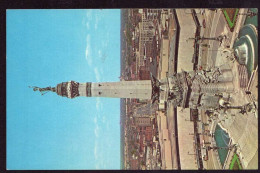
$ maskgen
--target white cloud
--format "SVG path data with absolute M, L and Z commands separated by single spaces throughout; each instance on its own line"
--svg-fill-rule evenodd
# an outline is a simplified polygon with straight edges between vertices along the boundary
M 104 115 L 102 118 L 102 122 L 105 123 L 106 119 Z
M 87 39 L 86 37 L 87 46 L 88 44 L 90 48 L 90 40 L 91 42 L 90 34 L 87 34 Z
M 102 63 L 104 63 L 107 57 L 106 50 L 104 53 L 102 50 L 98 50 L 98 56 L 101 60 Z M 103 71 L 104 70 L 100 69 L 101 74 L 103 75 Z
M 98 169 L 106 169 L 108 165 L 107 164 L 108 162 L 109 164 L 111 160 L 109 161 L 105 160 L 103 156 L 103 155 L 107 153 L 105 152 L 107 147 L 112 147 L 112 145 L 111 141 L 106 141 L 108 142 L 104 144 L 99 142 L 98 142 L 97 138 L 95 141 L 94 148 L 94 152 L 95 164 L 95 168 Z M 104 140 L 103 138 L 102 140 Z
M 106 127 L 108 130 L 109 128 L 109 122 L 107 120 Z
M 87 19 L 83 18 L 81 24 L 84 25 L 85 24 L 85 20 Z
M 88 30 L 90 29 L 90 25 L 89 22 L 86 22 L 86 26 Z
M 97 123 L 95 125 L 94 134 L 95 132 L 95 137 L 98 138 L 99 136 L 99 127 Z
M 100 169 L 99 164 L 100 163 L 96 163 L 95 167 L 96 167 L 97 170 Z
M 95 161 L 95 168 L 98 169 L 106 169 L 107 167 L 106 163 L 109 161 L 105 160 L 104 161 L 104 157 L 102 157 L 105 153 L 104 154 L 104 150 L 107 150 L 104 148 L 107 148 L 107 145 L 105 144 L 97 145 L 100 144 L 100 143 L 97 142 L 99 141 L 95 141 L 94 153 Z
M 99 159 L 98 158 L 97 149 L 98 151 L 97 146 L 95 141 L 94 154 L 95 160 Z
M 108 41 L 110 34 L 110 32 L 107 32 L 106 35 Z
M 102 40 L 102 44 L 101 42 L 103 48 L 107 48 L 107 47 L 109 43 L 109 39 Z
M 97 163 L 99 163 L 98 150 L 99 152 L 98 147 L 98 143 L 96 139 L 94 149 L 94 157 L 96 165 L 95 164 L 96 169 L 99 169 L 99 164 Z
M 98 23 L 95 23 L 94 28 L 97 29 L 98 27 Z
M 87 61 L 89 66 L 93 65 L 92 64 L 91 49 L 90 39 L 90 35 L 88 33 L 87 37 L 86 41 L 87 39 L 87 44 L 85 52 L 85 57 Z
M 101 75 L 105 74 L 104 73 L 102 67 L 100 70 Z
M 98 112 L 100 109 L 100 103 L 101 105 L 100 98 L 98 96 L 96 99 L 96 108 Z
M 103 108 L 103 104 L 100 99 L 100 97 L 96 97 L 96 109 L 99 113 Z M 99 114 L 98 115 L 99 117 Z
M 95 29 L 97 29 L 99 24 L 99 22 L 102 16 L 98 13 L 97 13 L 95 17 L 95 24 L 94 25 Z
M 99 132 L 99 128 L 97 120 L 97 116 L 95 116 L 94 119 L 95 128 L 94 131 L 95 137 L 94 152 L 94 156 L 96 164 L 99 160 L 98 157 L 98 150 L 99 152 L 98 148 L 98 144 Z M 97 164 L 96 165 L 96 170 L 97 168 Z
M 99 127 L 98 122 L 99 112 L 97 116 L 97 113 L 94 118 L 94 126 L 95 124 L 94 133 L 96 138 L 100 137 L 99 136 Z
M 101 77 L 100 74 L 99 69 L 96 67 L 95 66 L 94 71 L 97 82 L 100 82 Z
M 94 23 L 94 28 L 97 29 L 98 27 L 99 19 L 96 15 L 95 25 Z
M 100 58 L 102 55 L 102 51 L 100 50 L 98 50 L 98 54 Z
M 94 119 L 94 123 L 97 124 L 97 117 L 95 115 Z
M 92 20 L 92 10 L 87 10 L 86 15 L 88 20 Z

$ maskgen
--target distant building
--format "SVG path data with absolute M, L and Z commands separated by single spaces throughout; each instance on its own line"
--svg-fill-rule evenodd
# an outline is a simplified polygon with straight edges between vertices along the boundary
M 142 67 L 139 69 L 139 80 L 150 80 L 151 79 L 150 72 L 151 71 L 148 71 L 144 66 L 140 66 Z
M 145 55 L 148 60 L 146 61 L 149 61 L 149 58 L 152 57 L 153 53 L 153 49 L 154 51 L 155 47 L 153 47 L 153 42 L 150 42 L 148 44 L 147 42 L 145 49 L 146 47 L 145 51 L 146 49 Z M 154 40 L 153 39 L 154 35 L 153 34 L 152 41 Z
M 161 10 L 162 9 L 147 9 L 147 19 L 153 20 L 158 18 L 160 16 Z
M 134 170 L 138 170 L 139 168 L 139 164 L 138 159 L 131 159 L 130 164 L 130 168 Z
M 147 126 L 145 130 L 145 136 L 146 142 L 152 144 L 153 136 L 152 134 L 153 132 L 152 126 Z
M 148 101 L 144 102 L 144 104 L 140 105 L 135 108 L 133 112 L 134 112 L 133 115 L 135 117 L 148 117 L 153 118 L 156 113 L 157 108 L 156 105 L 150 104 L 152 103 L 148 103 L 146 102 Z
M 136 117 L 134 118 L 135 122 L 135 125 L 138 126 L 150 126 L 151 125 L 151 121 L 149 117 Z
M 145 54 L 147 47 L 146 49 L 146 44 L 152 43 L 154 35 L 155 35 L 155 29 L 153 21 L 151 19 L 147 19 L 146 13 L 143 12 L 143 9 L 140 9 L 139 13 L 142 15 L 141 22 L 140 21 L 138 25 L 135 30 L 135 31 L 140 31 L 138 32 L 140 33 L 136 32 L 136 36 L 139 36 L 139 41 L 138 39 L 139 45 L 139 51 L 138 62 L 139 66 L 143 66 L 144 64 L 144 60 L 146 60 L 146 52 Z M 138 27 L 138 30 L 137 29 Z

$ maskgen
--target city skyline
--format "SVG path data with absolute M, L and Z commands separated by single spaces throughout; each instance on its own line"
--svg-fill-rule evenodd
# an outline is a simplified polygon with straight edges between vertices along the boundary
M 59 97 L 54 93 L 48 93 L 42 97 L 39 93 L 32 92 L 28 86 L 37 86 L 41 87 L 54 86 L 58 83 L 73 80 L 81 82 L 119 81 L 120 71 L 120 10 L 7 10 L 7 170 L 22 169 L 120 169 L 120 100 L 103 98 L 78 98 L 71 100 Z

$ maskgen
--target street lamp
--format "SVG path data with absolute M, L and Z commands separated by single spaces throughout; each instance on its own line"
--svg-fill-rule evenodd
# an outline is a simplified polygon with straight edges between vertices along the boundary
M 208 40 L 219 41 L 221 46 L 223 39 L 226 39 L 227 37 L 227 36 L 223 34 L 221 35 L 220 35 L 216 37 L 207 37 L 201 36 L 203 37 L 199 36 L 195 36 L 195 38 L 189 38 L 185 41 L 187 42 L 189 40 L 195 40 L 195 41 L 197 44 L 199 40 L 203 41 L 204 40 Z
M 253 107 L 252 104 L 248 103 L 250 104 L 247 104 L 243 106 L 227 106 L 219 108 L 222 109 L 225 111 L 228 109 L 240 109 L 239 113 L 245 114 L 245 113 L 249 112 L 254 109 L 254 105 Z
M 234 145 L 229 145 L 226 147 L 220 147 L 214 146 L 210 147 L 212 146 L 207 146 L 208 151 L 209 150 L 214 149 L 212 150 L 222 149 L 226 149 L 230 150 L 235 147 L 237 147 L 237 144 L 232 144 Z

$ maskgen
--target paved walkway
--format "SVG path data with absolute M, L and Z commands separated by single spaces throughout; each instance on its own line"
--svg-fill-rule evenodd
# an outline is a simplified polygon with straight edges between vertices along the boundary
M 169 32 L 168 34 L 170 43 L 169 44 L 169 69 L 168 74 L 171 75 L 176 71 L 175 66 L 175 64 L 178 62 L 175 62 L 175 57 L 177 52 L 176 51 L 176 44 L 179 44 L 176 39 L 177 39 L 177 24 L 173 17 L 173 15 L 170 15 L 169 26 Z
M 198 169 L 197 162 L 196 164 L 196 159 L 194 141 L 194 135 L 190 135 L 190 134 L 194 134 L 194 125 L 192 121 L 189 121 L 190 117 L 190 109 L 184 109 L 181 113 L 181 108 L 177 108 L 177 112 L 178 116 L 177 120 L 178 126 L 178 136 L 179 146 L 180 158 L 181 168 L 182 170 L 191 169 Z
M 257 168 L 258 166 L 258 158 L 254 156 L 258 151 L 258 120 L 254 114 L 252 113 L 242 114 L 238 113 L 238 110 L 231 110 L 227 113 L 226 117 L 219 117 L 225 120 L 220 123 L 224 129 L 226 129 L 234 144 L 238 144 L 239 145 L 238 149 L 238 153 L 242 162 L 242 165 L 244 169 L 248 169 Z M 242 105 L 247 103 L 250 102 L 249 98 L 246 96 L 243 90 L 238 90 L 238 92 L 234 92 L 231 96 L 233 104 L 234 105 Z M 254 162 L 252 163 L 250 165 L 250 162 Z M 231 116 L 231 115 L 235 115 L 236 116 Z M 252 165 L 249 167 L 247 166 Z
M 217 158 L 218 158 L 218 153 L 215 151 L 210 150 L 209 152 L 208 150 L 208 160 L 203 162 L 204 165 L 203 165 L 205 169 L 210 170 L 221 169 L 221 166 Z M 205 131 L 210 131 L 211 127 L 213 124 L 208 121 L 208 118 L 204 111 L 200 111 L 201 121 L 202 123 L 206 123 L 210 125 L 204 126 Z M 209 142 L 212 143 L 212 137 L 207 135 L 203 135 L 203 138 L 206 144 L 207 143 Z M 208 144 L 207 145 L 208 147 Z
M 167 114 L 166 119 L 167 123 L 168 135 L 170 143 L 171 148 L 172 164 L 173 165 L 172 167 L 173 169 L 177 169 L 179 168 L 178 163 L 177 148 L 178 150 L 176 143 L 176 135 L 175 128 L 176 115 L 174 114 L 174 110 L 173 105 L 169 102 L 166 113 Z M 177 27 L 173 19 L 173 17 L 174 16 L 170 15 L 169 26 L 169 57 L 167 57 L 167 61 L 162 62 L 162 70 L 160 70 L 163 74 L 159 77 L 166 77 L 166 73 L 167 71 L 169 75 L 172 75 L 174 71 L 174 60 L 175 48 L 176 28 Z M 163 70 L 164 68 L 164 72 Z
M 219 125 L 226 129 L 234 144 L 239 144 L 238 154 L 240 155 L 240 160 L 242 161 L 242 165 L 244 169 L 258 169 L 258 120 L 256 116 L 251 113 L 243 115 L 236 110 L 231 110 L 233 111 L 228 111 L 227 115 L 218 117 L 222 120 Z M 203 52 L 202 56 L 200 57 L 200 61 L 201 65 L 207 64 L 208 67 L 213 66 L 218 66 L 229 62 L 223 54 L 221 50 L 228 46 L 232 47 L 235 39 L 245 19 L 245 16 L 238 16 L 237 22 L 233 32 L 230 32 L 223 15 L 221 11 L 214 13 L 206 11 L 206 22 L 207 26 L 210 25 L 211 17 L 213 22 L 209 29 L 206 28 L 205 32 L 203 34 L 206 38 L 210 29 L 210 37 L 216 37 L 223 33 L 228 36 L 228 37 L 220 47 L 218 41 L 208 41 L 210 48 L 202 48 Z M 240 90 L 238 86 L 238 82 L 234 82 L 234 84 L 237 89 L 231 96 L 234 105 L 239 105 L 248 103 L 250 100 L 245 94 L 243 90 Z M 214 164 L 214 160 L 209 159 L 207 169 L 216 169 L 216 164 Z M 237 64 L 231 64 L 233 71 L 234 78 L 237 78 L 238 74 L 237 69 Z M 209 154 L 209 158 L 215 159 L 212 152 L 210 150 Z M 246 12 L 248 9 L 240 9 L 240 13 Z M 257 81 L 253 83 L 256 85 Z M 257 97 L 259 95 L 254 93 Z M 205 59 L 206 56 L 209 59 Z M 258 79 L 255 80 L 258 81 Z
M 187 9 L 177 9 L 176 11 L 180 27 L 180 31 L 178 51 L 178 58 L 177 73 L 182 71 L 182 69 L 186 71 L 193 71 L 193 66 L 192 59 L 194 51 L 194 40 L 187 40 L 195 37 L 196 27 L 191 12 L 191 10 Z M 194 133 L 194 127 L 193 122 L 185 121 L 190 119 L 190 109 L 185 109 L 180 112 L 181 108 L 177 108 L 177 114 L 178 118 L 177 119 L 178 133 L 179 149 L 181 169 L 183 170 L 188 169 L 198 169 L 196 161 L 195 149 L 194 144 L 194 136 L 188 133 Z
M 248 97 L 250 97 L 250 100 L 255 101 L 257 104 L 258 100 L 258 65 L 256 69 L 252 74 L 252 78 L 249 85 L 248 90 L 251 91 L 252 94 Z
M 220 124 L 229 134 L 234 144 L 239 144 L 238 153 L 241 158 L 243 168 L 247 169 L 258 168 L 258 119 L 254 114 L 240 115 L 236 110 L 228 111 L 227 115 L 220 115 Z M 211 11 L 206 11 L 206 16 L 204 16 L 206 21 L 206 29 L 202 31 L 202 36 L 207 37 L 216 37 L 224 33 L 228 38 L 224 40 L 222 45 L 220 46 L 218 41 L 212 41 L 206 40 L 205 43 L 210 45 L 210 48 L 202 48 L 199 64 L 200 62 L 204 69 L 207 66 L 218 66 L 224 63 L 229 63 L 222 51 L 226 46 L 232 47 L 235 38 L 243 22 L 243 18 L 242 16 L 238 18 L 236 26 L 233 33 L 230 32 L 223 14 L 220 10 L 216 13 Z M 192 60 L 194 50 L 193 46 L 195 41 L 185 41 L 189 38 L 194 38 L 196 29 L 196 27 L 191 14 L 185 13 L 185 10 L 181 9 L 177 9 L 176 11 L 180 24 L 180 38 L 178 50 L 178 61 L 177 72 L 181 72 L 182 69 L 186 71 L 192 71 L 193 67 Z M 181 108 L 177 108 L 177 112 L 178 116 L 177 120 L 180 158 L 181 169 L 198 169 L 197 167 L 195 155 L 191 155 L 194 153 L 193 141 L 194 143 L 193 135 L 188 134 L 193 132 L 193 123 L 188 121 L 190 117 L 190 109 L 186 109 L 180 112 Z M 243 91 L 238 88 L 231 96 L 234 105 L 240 105 L 250 101 Z M 221 169 L 221 165 L 219 164 L 217 151 L 209 151 L 209 159 L 207 162 L 206 169 Z M 169 112 L 167 119 L 168 126 L 174 126 L 168 129 L 173 129 L 175 124 L 171 122 L 173 119 L 174 114 Z M 233 71 L 234 78 L 237 78 L 237 71 L 236 64 L 231 64 Z M 169 132 L 169 137 L 172 142 L 172 147 L 174 151 L 174 136 Z M 205 141 L 211 141 L 211 137 L 205 137 Z M 234 86 L 238 87 L 238 82 L 234 82 Z M 171 61 L 169 61 L 169 71 L 171 68 Z M 170 56 L 171 54 L 171 49 L 173 50 L 170 43 Z M 203 20 L 203 16 L 200 16 L 199 20 Z M 208 117 L 204 117 L 206 123 Z M 169 41 L 172 41 L 171 36 Z
M 223 14 L 221 10 L 218 10 L 218 11 L 215 16 L 214 16 L 212 25 L 211 30 L 209 37 L 212 38 L 217 37 L 224 33 L 224 29 L 226 25 L 226 22 Z M 210 49 L 208 49 L 208 57 L 207 66 L 209 67 L 213 67 L 215 64 L 217 58 L 218 52 L 219 54 L 218 48 L 219 50 L 220 45 L 219 41 L 209 40 Z
M 169 139 L 171 142 L 172 153 L 171 153 L 172 155 L 173 169 L 178 169 L 177 147 L 176 142 L 176 137 L 179 137 L 174 134 L 176 134 L 175 129 L 175 118 L 173 104 L 169 103 L 167 109 L 167 123 L 169 135 Z
M 203 16 L 203 19 L 205 19 L 205 23 L 206 25 L 205 29 L 202 29 L 201 32 L 201 36 L 205 37 L 209 37 L 210 36 L 211 26 L 212 28 L 213 19 L 216 13 L 212 11 L 208 10 L 206 10 Z M 200 46 L 200 51 L 199 58 L 200 56 L 198 64 L 202 66 L 203 69 L 205 69 L 207 65 L 208 55 L 208 49 L 211 49 L 209 48 Z M 209 40 L 206 40 L 202 43 L 206 45 L 210 44 L 209 43 Z M 203 25 L 202 22 L 201 25 Z M 199 14 L 198 16 L 200 16 Z
M 179 22 L 180 28 L 179 44 L 178 49 L 178 61 L 177 72 L 181 72 L 181 69 L 189 71 L 191 71 L 193 70 L 193 66 L 192 59 L 194 51 L 194 41 L 192 40 L 187 40 L 190 38 L 194 38 L 195 36 L 196 28 L 195 23 L 191 14 L 186 12 L 190 10 L 188 9 L 177 9 L 176 11 Z
M 223 169 L 229 170 L 229 166 L 230 166 L 232 160 L 235 153 L 235 148 L 232 148 L 232 150 L 230 150 L 227 156 L 226 160 L 224 164 Z
M 220 124 L 224 129 L 226 129 L 234 144 L 238 144 L 239 145 L 238 149 L 238 153 L 242 162 L 243 169 L 247 169 L 258 168 L 258 157 L 256 157 L 258 150 L 258 120 L 254 114 L 250 113 L 242 115 L 243 114 L 238 113 L 238 110 L 230 110 L 225 117 L 220 117 L 221 119 L 226 121 L 221 121 Z M 234 80 L 235 92 L 231 94 L 232 101 L 234 106 L 242 105 L 250 102 L 249 97 L 245 94 L 244 90 L 241 90 L 239 86 L 238 79 L 237 62 L 233 63 L 230 63 L 233 72 L 232 72 L 234 76 Z M 224 48 L 227 44 L 232 46 L 234 41 L 237 36 L 237 34 L 242 26 L 245 16 L 239 16 L 236 25 L 232 34 L 229 31 L 225 34 L 229 35 L 233 35 L 227 39 L 227 40 L 223 45 Z M 220 65 L 224 63 L 228 63 L 228 61 L 221 53 L 219 50 L 215 56 L 217 60 L 214 65 Z M 242 12 L 246 12 L 246 8 L 239 11 Z M 231 114 L 236 115 L 231 117 Z

